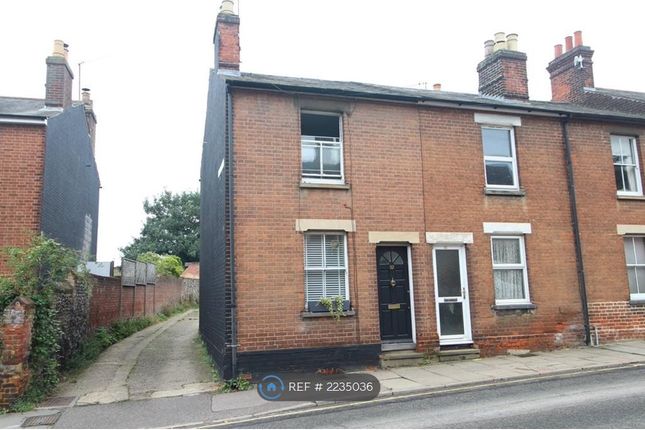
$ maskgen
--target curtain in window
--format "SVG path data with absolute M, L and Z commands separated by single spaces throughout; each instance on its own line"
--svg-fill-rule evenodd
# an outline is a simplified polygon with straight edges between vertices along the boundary
M 498 268 L 494 267 L 494 281 L 496 300 L 520 300 L 525 298 L 523 275 L 523 268 Z M 520 241 L 516 239 L 493 239 L 493 261 L 494 265 L 522 265 L 522 258 L 520 248 Z

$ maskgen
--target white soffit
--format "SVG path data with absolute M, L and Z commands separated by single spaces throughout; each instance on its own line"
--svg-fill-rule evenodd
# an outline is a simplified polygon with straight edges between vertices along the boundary
M 296 231 L 303 232 L 311 230 L 330 231 L 339 231 L 354 232 L 356 229 L 354 220 L 319 219 L 318 219 L 296 219 L 295 226 Z
M 484 233 L 493 234 L 531 234 L 532 232 L 530 223 L 506 223 L 484 222 L 483 227 Z
M 419 232 L 405 232 L 383 231 L 368 231 L 369 240 L 368 238 L 369 243 L 394 242 L 405 242 L 413 244 L 417 244 L 420 243 Z
M 617 232 L 619 235 L 636 234 L 645 234 L 645 225 L 617 225 Z
M 453 243 L 468 244 L 473 244 L 473 233 L 461 232 L 426 232 L 426 242 L 430 244 L 443 243 L 449 244 Z
M 521 126 L 521 117 L 517 116 L 504 115 L 483 113 L 474 113 L 474 119 L 475 123 L 486 125 L 513 126 Z

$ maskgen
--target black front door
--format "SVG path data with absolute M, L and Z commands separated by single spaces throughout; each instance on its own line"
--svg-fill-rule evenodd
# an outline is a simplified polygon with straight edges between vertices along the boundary
M 410 292 L 407 257 L 407 248 L 400 246 L 389 246 L 385 247 L 377 247 L 377 276 L 379 303 L 381 339 L 385 341 L 395 341 L 412 340 L 411 314 L 410 303 Z

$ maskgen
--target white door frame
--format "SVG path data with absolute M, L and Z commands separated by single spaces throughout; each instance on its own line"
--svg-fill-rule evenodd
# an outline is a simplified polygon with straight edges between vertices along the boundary
M 440 345 L 448 345 L 472 343 L 472 334 L 470 312 L 468 279 L 467 274 L 465 244 L 435 244 L 432 251 L 433 261 L 434 290 L 437 327 L 437 331 Z M 449 302 L 445 302 L 443 298 L 439 298 L 438 293 L 436 255 L 436 250 L 458 250 L 459 254 L 460 274 L 462 293 L 460 297 L 451 297 Z M 442 336 L 441 333 L 439 303 L 448 303 L 453 302 L 462 303 L 462 307 L 464 323 L 464 335 L 452 335 Z

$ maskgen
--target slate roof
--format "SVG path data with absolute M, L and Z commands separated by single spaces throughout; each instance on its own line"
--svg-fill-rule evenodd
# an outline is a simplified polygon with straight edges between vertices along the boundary
M 645 122 L 645 112 L 621 111 L 617 109 L 587 107 L 576 104 L 558 102 L 514 100 L 474 94 L 388 86 L 356 82 L 323 80 L 247 73 L 242 73 L 238 76 L 225 76 L 226 80 L 231 86 L 264 89 L 269 90 L 302 92 L 336 96 L 356 97 L 419 103 L 435 103 L 465 107 L 523 111 L 548 113 L 558 115 L 568 115 L 593 119 L 602 119 L 633 122 Z
M 0 97 L 0 116 L 28 117 L 29 118 L 47 118 L 58 115 L 62 112 L 61 108 L 46 107 L 44 99 L 19 98 L 17 97 Z
M 585 91 L 583 103 L 588 106 L 593 108 L 610 110 L 620 112 L 625 112 L 639 114 L 645 116 L 645 93 L 639 92 L 599 88 L 584 88 Z

